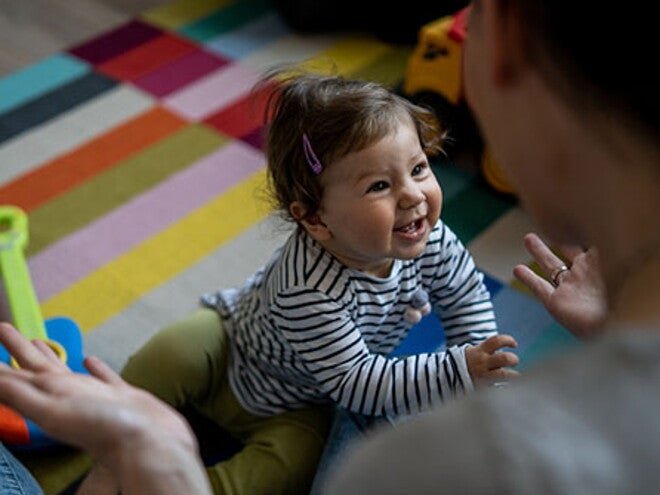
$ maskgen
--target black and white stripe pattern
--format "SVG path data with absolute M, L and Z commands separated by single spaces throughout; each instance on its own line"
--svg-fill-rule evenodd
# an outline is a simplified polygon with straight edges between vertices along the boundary
M 313 403 L 332 401 L 355 412 L 370 415 L 395 415 L 419 412 L 473 388 L 464 357 L 464 345 L 481 342 L 498 331 L 489 294 L 471 256 L 450 229 L 439 221 L 431 233 L 425 252 L 415 260 L 396 260 L 389 278 L 380 279 L 345 267 L 302 231 L 294 233 L 271 260 L 241 288 L 225 290 L 201 298 L 205 304 L 217 308 L 223 317 L 232 346 L 230 381 L 244 407 L 256 414 L 269 415 Z M 446 332 L 447 349 L 438 352 L 395 358 L 386 357 L 405 337 L 412 325 L 402 318 L 412 295 L 420 286 L 430 294 L 430 301 Z

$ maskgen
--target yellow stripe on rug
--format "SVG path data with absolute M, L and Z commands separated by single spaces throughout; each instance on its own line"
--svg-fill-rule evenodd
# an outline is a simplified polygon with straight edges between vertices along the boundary
M 126 308 L 147 293 L 192 265 L 221 245 L 264 218 L 269 212 L 265 204 L 257 200 L 255 191 L 262 191 L 265 186 L 265 168 L 209 203 L 138 246 L 42 304 L 42 312 L 46 319 L 61 314 L 74 320 L 84 333 L 91 330 Z
M 303 64 L 311 70 L 324 72 L 329 71 L 336 71 L 343 75 L 350 75 L 373 62 L 383 55 L 392 50 L 392 46 L 386 43 L 371 37 L 365 36 L 352 36 L 338 41 L 327 49 L 319 53 L 310 60 Z
M 146 12 L 139 17 L 162 28 L 175 30 L 182 26 L 186 25 L 205 17 L 222 8 L 234 3 L 237 0 L 176 0 L 176 1 L 157 7 Z

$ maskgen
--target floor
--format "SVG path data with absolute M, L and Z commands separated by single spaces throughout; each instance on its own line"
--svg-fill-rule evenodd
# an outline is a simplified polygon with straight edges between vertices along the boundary
M 112 27 L 152 7 L 167 3 L 165 0 L 0 0 L 0 78 L 8 74 L 33 63 L 45 57 Z

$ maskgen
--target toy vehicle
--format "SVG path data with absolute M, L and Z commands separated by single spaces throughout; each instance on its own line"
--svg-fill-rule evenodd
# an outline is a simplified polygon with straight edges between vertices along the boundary
M 470 146 L 478 151 L 480 172 L 488 184 L 500 193 L 515 194 L 513 188 L 485 146 L 464 97 L 462 81 L 462 63 L 463 43 L 466 33 L 466 18 L 468 14 L 469 5 L 452 15 L 443 17 L 422 26 L 419 32 L 418 41 L 409 59 L 401 91 L 403 95 L 416 103 L 431 107 L 435 112 L 442 126 L 456 141 L 458 146 Z

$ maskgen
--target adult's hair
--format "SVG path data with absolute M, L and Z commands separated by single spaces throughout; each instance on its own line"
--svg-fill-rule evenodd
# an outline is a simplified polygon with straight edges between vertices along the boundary
M 518 23 L 524 40 L 522 45 L 529 60 L 536 65 L 543 77 L 579 110 L 615 110 L 617 117 L 656 137 L 659 124 L 660 83 L 657 69 L 658 53 L 658 19 L 651 12 L 648 2 L 637 1 L 609 4 L 593 0 L 572 1 L 562 0 L 494 0 L 501 9 L 508 9 L 522 21 Z M 475 0 L 472 7 L 477 9 L 483 0 Z

